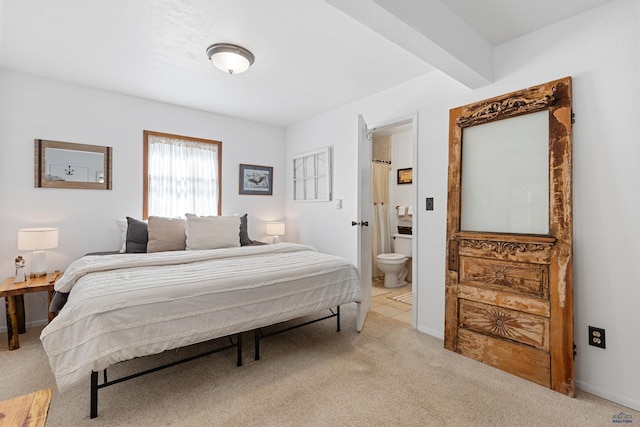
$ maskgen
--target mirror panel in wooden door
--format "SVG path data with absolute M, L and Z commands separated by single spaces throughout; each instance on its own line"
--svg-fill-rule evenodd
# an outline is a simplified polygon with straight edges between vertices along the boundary
M 465 128 L 462 134 L 461 219 L 460 230 L 530 234 L 547 234 L 549 229 L 548 113 L 547 110 Z
M 573 338 L 572 247 L 571 159 L 571 78 L 567 78 L 454 109 L 450 113 L 449 171 L 447 227 L 447 262 L 445 304 L 445 347 L 570 396 L 574 396 Z

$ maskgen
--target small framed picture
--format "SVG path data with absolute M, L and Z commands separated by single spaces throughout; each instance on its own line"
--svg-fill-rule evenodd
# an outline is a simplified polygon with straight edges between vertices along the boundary
M 273 167 L 244 164 L 239 164 L 239 194 L 254 195 L 272 195 L 272 187 Z
M 397 184 L 411 184 L 412 182 L 412 168 L 404 168 L 402 169 L 398 169 L 397 172 Z

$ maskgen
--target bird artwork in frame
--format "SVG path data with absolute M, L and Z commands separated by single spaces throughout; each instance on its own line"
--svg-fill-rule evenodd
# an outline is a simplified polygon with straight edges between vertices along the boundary
M 272 185 L 273 173 L 273 167 L 244 164 L 239 164 L 239 194 L 256 195 L 272 195 L 273 189 Z

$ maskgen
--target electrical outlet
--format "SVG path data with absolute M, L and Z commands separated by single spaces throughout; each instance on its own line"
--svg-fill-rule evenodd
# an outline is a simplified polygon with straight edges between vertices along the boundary
M 591 326 L 589 326 L 589 345 L 590 345 L 605 349 L 606 347 L 605 335 L 605 331 L 603 328 L 599 328 Z

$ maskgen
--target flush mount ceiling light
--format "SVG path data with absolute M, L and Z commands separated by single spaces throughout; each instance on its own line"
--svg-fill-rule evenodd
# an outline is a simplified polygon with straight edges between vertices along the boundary
M 254 56 L 249 50 L 237 45 L 225 43 L 218 43 L 212 45 L 207 48 L 207 55 L 216 67 L 221 70 L 230 74 L 237 74 L 245 71 L 254 63 Z

